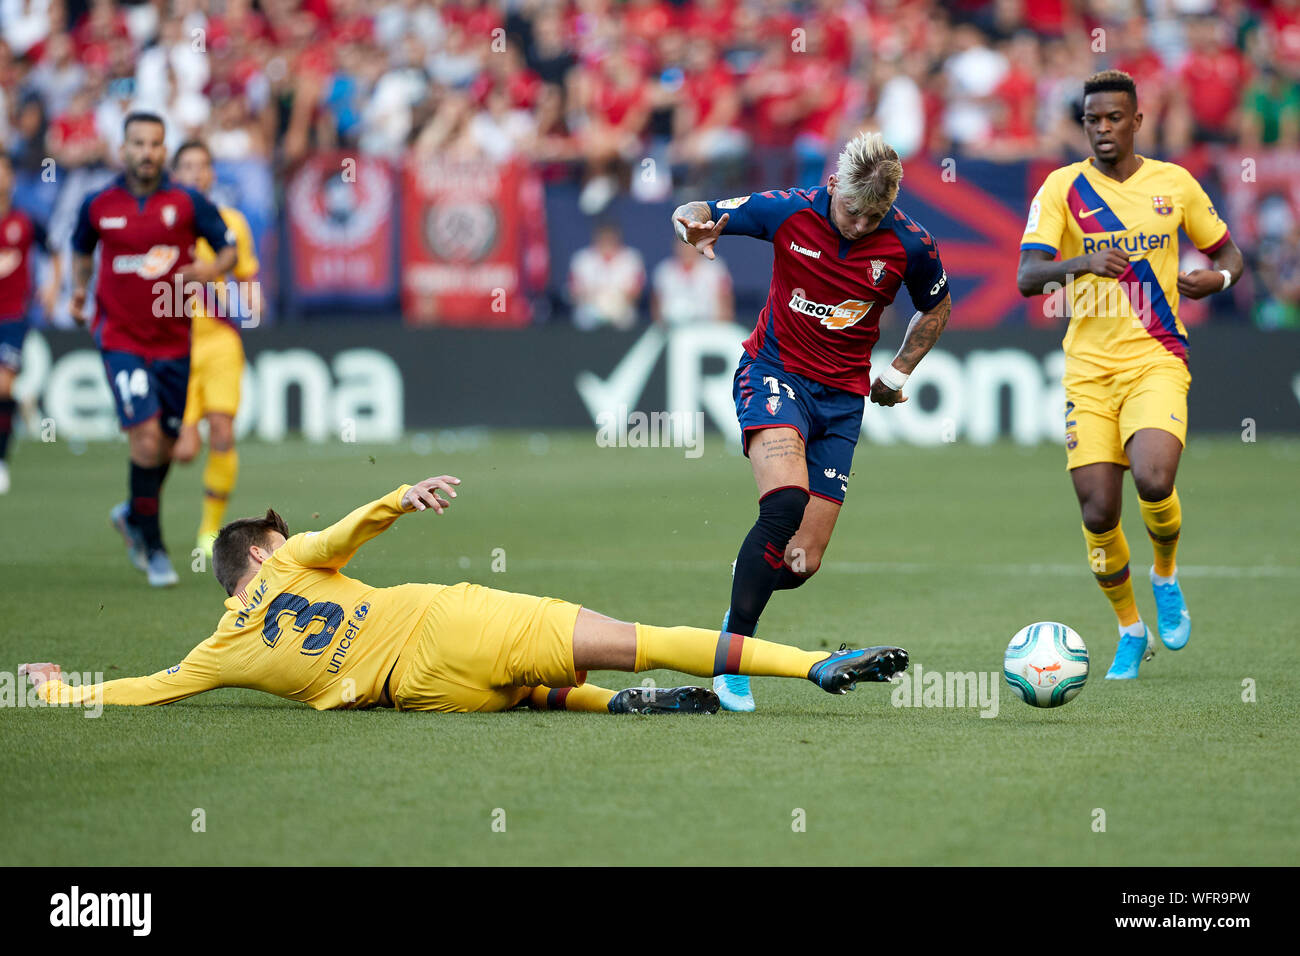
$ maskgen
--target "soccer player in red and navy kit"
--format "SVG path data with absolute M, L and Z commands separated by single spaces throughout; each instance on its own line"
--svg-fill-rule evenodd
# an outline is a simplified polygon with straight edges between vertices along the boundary
M 60 260 L 51 248 L 44 228 L 25 213 L 13 205 L 14 176 L 9 155 L 0 152 L 0 494 L 6 494 L 10 487 L 7 453 L 16 407 L 12 394 L 13 383 L 21 367 L 21 352 L 27 329 L 26 317 L 33 291 L 31 251 L 38 246 L 50 253 L 52 266 L 49 282 L 40 292 L 42 305 L 48 315 L 52 310 L 60 280 Z
M 676 209 L 673 218 L 676 235 L 710 258 L 720 235 L 749 235 L 774 244 L 774 265 L 769 294 L 735 375 L 733 391 L 744 446 L 759 489 L 759 516 L 739 550 L 734 570 L 730 608 L 723 623 L 724 634 L 751 636 L 773 591 L 800 587 L 819 567 L 844 499 L 867 396 L 878 405 L 891 406 L 907 400 L 901 391 L 907 379 L 942 334 L 951 310 L 948 282 L 933 237 L 894 204 L 903 173 L 897 154 L 877 133 L 863 133 L 846 144 L 825 187 L 761 192 L 728 200 L 690 203 Z M 899 352 L 872 383 L 870 357 L 879 335 L 879 315 L 905 286 L 916 309 Z M 748 678 L 720 668 L 714 684 L 724 708 L 754 710 Z
M 187 393 L 191 336 L 190 317 L 176 290 L 215 280 L 233 267 L 237 250 L 216 207 L 198 191 L 172 183 L 165 172 L 164 122 L 154 114 L 134 112 L 124 119 L 123 174 L 83 201 L 73 235 L 73 315 L 82 321 L 88 285 L 95 270 L 94 249 L 99 248 L 95 315 L 92 329 L 103 359 L 120 422 L 128 436 L 130 451 L 129 498 L 112 510 L 109 518 L 125 539 L 132 563 L 147 574 L 151 586 L 170 586 L 178 580 L 164 547 L 159 520 L 160 491 L 171 462 L 171 451 L 181 425 Z M 196 239 L 205 238 L 216 254 L 213 262 L 192 261 Z

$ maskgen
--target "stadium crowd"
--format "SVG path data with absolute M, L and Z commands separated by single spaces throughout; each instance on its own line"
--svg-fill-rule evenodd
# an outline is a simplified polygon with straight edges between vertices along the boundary
M 596 215 L 619 193 L 660 201 L 675 193 L 719 195 L 750 182 L 818 183 L 838 143 L 861 127 L 878 127 L 902 155 L 1069 159 L 1083 147 L 1075 120 L 1080 78 L 1105 65 L 1125 69 L 1137 78 L 1146 120 L 1139 149 L 1175 157 L 1197 142 L 1300 147 L 1300 0 L 807 0 L 263 0 L 0 0 L 0 142 L 13 159 L 20 187 L 49 178 L 50 159 L 62 173 L 60 188 L 86 189 L 76 173 L 114 165 L 125 110 L 145 107 L 167 118 L 170 145 L 201 136 L 219 162 L 257 160 L 271 165 L 278 181 L 311 151 L 341 146 L 393 158 L 408 150 L 477 159 L 527 158 L 549 181 L 581 182 L 581 210 Z

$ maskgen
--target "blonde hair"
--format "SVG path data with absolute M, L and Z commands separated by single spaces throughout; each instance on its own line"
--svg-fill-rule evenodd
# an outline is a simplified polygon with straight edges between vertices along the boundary
M 862 132 L 847 142 L 839 154 L 836 168 L 837 186 L 848 198 L 864 208 L 895 200 L 903 175 L 903 168 L 896 151 L 886 143 L 879 132 Z

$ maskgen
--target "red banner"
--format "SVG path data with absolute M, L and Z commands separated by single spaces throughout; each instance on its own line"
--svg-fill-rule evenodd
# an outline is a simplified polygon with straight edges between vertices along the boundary
M 397 204 L 395 171 L 386 160 L 340 153 L 316 155 L 305 161 L 294 173 L 287 188 L 286 203 L 293 297 L 304 300 L 351 300 L 393 297 L 395 282 L 393 264 L 397 258 L 393 225 L 394 210 Z
M 495 166 L 481 162 L 451 161 L 437 157 L 419 159 L 412 157 L 406 163 L 404 178 L 401 285 L 402 311 L 411 324 L 428 324 L 517 326 L 529 323 L 532 313 L 528 294 L 545 286 L 548 266 L 542 189 L 536 175 L 518 162 Z

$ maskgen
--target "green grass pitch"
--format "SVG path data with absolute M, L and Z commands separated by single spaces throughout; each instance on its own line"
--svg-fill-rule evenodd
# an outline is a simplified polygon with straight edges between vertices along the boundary
M 1083 634 L 1092 654 L 1092 678 L 1077 700 L 1054 711 L 1031 710 L 1002 685 L 996 718 L 975 708 L 891 707 L 891 687 L 872 685 L 832 698 L 804 682 L 756 679 L 757 714 L 644 718 L 532 712 L 445 716 L 384 711 L 324 713 L 251 691 L 223 690 L 164 708 L 108 708 L 95 720 L 72 708 L 0 708 L 2 864 L 596 864 L 701 862 L 751 864 L 1290 864 L 1300 852 L 1295 793 L 1297 705 L 1295 596 L 1300 579 L 1295 492 L 1300 442 L 1194 437 L 1178 480 L 1186 517 L 1179 563 L 1195 626 L 1185 651 L 1161 651 L 1136 682 L 1103 682 L 1116 639 L 1112 615 L 1087 571 L 1079 523 L 1060 449 L 859 447 L 848 499 L 822 572 L 801 591 L 775 595 L 758 634 L 811 648 L 899 642 L 925 670 L 1000 673 L 1003 649 L 1015 630 L 1034 620 L 1062 620 Z M 320 527 L 400 483 L 447 471 L 465 482 L 449 516 L 410 516 L 361 551 L 349 572 L 373 584 L 470 580 L 505 589 L 563 597 L 628 620 L 716 627 L 729 598 L 728 566 L 756 511 L 748 465 L 712 434 L 698 460 L 671 449 L 598 449 L 591 434 L 482 433 L 419 436 L 399 446 L 246 444 L 231 517 L 276 505 L 296 531 Z M 129 565 L 105 515 L 125 491 L 125 446 L 25 442 L 13 450 L 13 492 L 0 500 L 3 672 L 34 659 L 113 677 L 148 673 L 175 663 L 216 624 L 222 595 L 212 576 L 189 572 L 187 554 L 198 512 L 200 469 L 174 469 L 164 501 L 165 530 L 183 577 L 179 588 L 155 594 Z M 1148 547 L 1130 486 L 1125 516 L 1140 610 L 1152 622 Z M 647 675 L 592 674 L 605 687 L 695 682 L 663 671 Z M 493 571 L 494 549 L 504 549 L 505 572 Z M 1242 701 L 1246 679 L 1254 681 L 1256 702 Z

